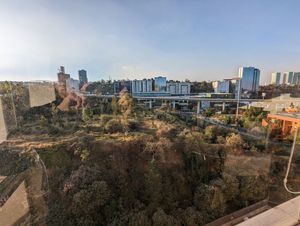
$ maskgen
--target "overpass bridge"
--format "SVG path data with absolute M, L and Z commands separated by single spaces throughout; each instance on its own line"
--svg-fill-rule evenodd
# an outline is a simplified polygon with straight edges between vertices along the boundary
M 177 104 L 189 103 L 190 102 L 197 103 L 197 114 L 199 114 L 202 107 L 211 103 L 218 103 L 222 104 L 222 108 L 224 111 L 226 104 L 231 103 L 240 103 L 249 106 L 257 107 L 261 107 L 265 110 L 270 112 L 275 113 L 291 106 L 292 103 L 295 106 L 300 106 L 300 98 L 294 98 L 289 95 L 291 94 L 284 94 L 280 96 L 270 99 L 248 99 L 226 98 L 213 98 L 197 96 L 152 96 L 154 97 L 146 96 L 133 96 L 133 98 L 139 101 L 143 101 L 144 103 L 148 104 L 151 110 L 155 101 L 162 101 L 163 103 L 170 102 L 174 110 Z M 87 97 L 90 96 L 97 96 L 106 98 L 110 99 L 115 95 L 107 95 L 85 94 L 79 94 Z

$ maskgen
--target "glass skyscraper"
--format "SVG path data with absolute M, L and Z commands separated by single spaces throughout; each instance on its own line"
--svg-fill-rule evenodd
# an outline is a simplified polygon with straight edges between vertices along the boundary
M 159 91 L 166 91 L 167 87 L 166 77 L 158 76 L 159 77 L 155 77 L 154 80 L 154 90 L 158 92 Z
M 260 70 L 256 68 L 252 67 L 240 67 L 239 70 L 239 77 L 242 79 L 241 84 L 241 92 L 257 93 L 259 89 L 260 75 Z
M 293 82 L 294 72 L 284 72 L 283 75 L 283 84 L 292 84 Z
M 86 83 L 88 82 L 87 75 L 87 71 L 85 70 L 80 70 L 78 71 L 79 79 L 80 87 L 81 87 Z

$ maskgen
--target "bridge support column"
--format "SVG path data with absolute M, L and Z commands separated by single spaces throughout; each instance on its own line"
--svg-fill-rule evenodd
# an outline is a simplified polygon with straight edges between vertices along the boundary
M 224 101 L 222 104 L 222 111 L 225 111 L 226 107 L 226 105 Z
M 197 103 L 197 114 L 200 114 L 201 102 L 199 100 Z
M 176 107 L 176 102 L 174 100 L 172 103 L 172 108 L 175 109 Z

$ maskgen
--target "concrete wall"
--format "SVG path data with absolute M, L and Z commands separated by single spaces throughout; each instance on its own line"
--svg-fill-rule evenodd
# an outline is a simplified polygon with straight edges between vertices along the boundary
M 50 83 L 44 82 L 38 83 L 30 83 L 27 87 L 22 90 L 24 91 L 13 96 L 9 94 L 0 96 L 0 143 L 6 140 L 9 133 L 10 132 L 17 127 L 18 120 L 21 120 L 23 113 L 31 107 L 35 107 L 44 105 L 52 102 L 56 100 L 54 84 Z
M 17 124 L 16 114 L 15 114 L 13 102 L 12 100 L 13 100 L 11 96 L 10 95 L 6 95 L 4 96 L 0 96 L 0 142 L 5 141 L 10 131 L 16 128 Z
M 56 100 L 54 84 L 44 82 L 42 83 L 30 83 L 29 86 L 29 93 L 30 103 L 30 107 L 35 107 L 44 105 L 52 102 Z
M 2 101 L 1 96 L 0 99 L 0 143 L 4 141 L 5 139 L 6 141 L 7 136 L 7 132 L 4 116 L 3 112 Z

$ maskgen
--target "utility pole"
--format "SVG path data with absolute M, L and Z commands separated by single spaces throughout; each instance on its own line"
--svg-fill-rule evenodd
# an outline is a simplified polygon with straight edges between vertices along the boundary
M 237 102 L 236 113 L 236 122 L 238 120 L 239 110 L 240 97 L 241 91 L 241 79 L 239 79 L 238 82 L 237 98 Z

